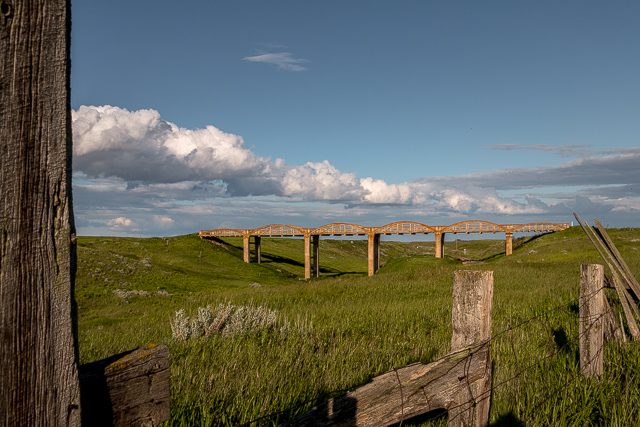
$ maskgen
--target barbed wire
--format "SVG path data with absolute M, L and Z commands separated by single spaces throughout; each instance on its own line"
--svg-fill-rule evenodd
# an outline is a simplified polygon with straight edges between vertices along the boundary
M 541 318 L 545 318 L 550 314 L 568 307 L 577 302 L 583 301 L 579 306 L 580 310 L 588 301 L 606 288 L 606 284 L 591 293 L 576 298 L 538 314 L 494 334 L 488 339 L 468 347 L 460 351 L 469 351 L 471 355 L 478 349 L 509 333 L 510 337 L 511 351 L 515 360 L 517 372 L 513 375 L 474 397 L 467 373 L 467 359 L 465 359 L 465 376 L 467 380 L 468 389 L 471 399 L 453 406 L 448 407 L 446 411 L 451 411 L 469 404 L 467 411 L 461 411 L 448 420 L 455 419 L 473 408 L 479 403 L 489 398 L 495 390 L 519 378 L 528 371 L 555 357 L 559 353 L 589 332 L 597 322 L 611 312 L 611 309 L 596 315 L 589 328 L 575 334 L 552 352 L 539 358 L 534 362 L 521 369 L 514 346 L 513 331 L 518 329 L 536 320 L 542 322 Z M 402 390 L 402 385 L 398 372 L 417 365 L 424 365 L 420 362 L 415 362 L 399 368 L 394 368 L 368 378 L 358 384 L 343 389 L 330 391 L 292 406 L 286 409 L 261 416 L 248 422 L 236 425 L 236 427 L 248 427 L 261 421 L 281 415 L 295 410 L 314 401 L 318 401 L 333 395 L 340 395 L 361 387 L 369 383 L 375 378 L 392 372 L 396 374 L 400 388 L 401 414 L 400 427 L 404 421 L 404 398 Z M 534 409 L 539 407 L 560 391 L 569 386 L 583 372 L 584 368 L 580 368 L 576 374 L 566 383 L 557 388 L 555 392 L 547 394 L 543 399 L 535 404 Z M 451 352 L 429 363 L 434 364 L 443 360 L 456 352 Z M 598 357 L 603 349 L 604 344 L 589 361 L 585 367 Z M 439 414 L 422 421 L 426 423 L 443 415 Z M 551 336 L 553 333 L 547 324 L 542 324 Z M 531 419 L 533 415 L 529 415 L 520 425 Z M 322 401 L 320 404 L 328 403 L 331 399 Z M 583 319 L 579 314 L 578 319 Z

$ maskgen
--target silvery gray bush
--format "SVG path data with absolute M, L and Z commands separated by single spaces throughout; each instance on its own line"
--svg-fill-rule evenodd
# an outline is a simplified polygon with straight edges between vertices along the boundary
M 277 312 L 264 306 L 255 307 L 251 304 L 244 306 L 235 306 L 230 303 L 220 304 L 216 307 L 208 306 L 198 308 L 197 315 L 192 318 L 187 316 L 184 309 L 176 310 L 175 317 L 171 322 L 172 337 L 186 342 L 190 338 L 210 337 L 216 334 L 224 336 L 239 335 L 262 330 L 274 330 L 281 336 L 294 331 L 305 333 L 306 324 L 304 328 L 298 323 L 294 328 L 287 320 L 278 328 Z

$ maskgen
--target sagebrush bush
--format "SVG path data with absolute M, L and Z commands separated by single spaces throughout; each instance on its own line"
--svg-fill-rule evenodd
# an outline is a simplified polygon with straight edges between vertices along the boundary
M 252 304 L 244 306 L 232 305 L 229 301 L 226 305 L 221 303 L 216 308 L 210 305 L 198 308 L 197 313 L 193 318 L 187 316 L 185 310 L 181 309 L 175 312 L 175 317 L 171 322 L 172 338 L 185 341 L 191 338 L 207 338 L 217 334 L 225 336 L 246 334 L 263 330 L 271 330 L 277 332 L 279 336 L 295 331 L 306 334 L 307 325 L 303 326 L 298 322 L 292 327 L 290 322 L 284 321 L 279 323 L 276 311 L 262 305 L 257 307 Z

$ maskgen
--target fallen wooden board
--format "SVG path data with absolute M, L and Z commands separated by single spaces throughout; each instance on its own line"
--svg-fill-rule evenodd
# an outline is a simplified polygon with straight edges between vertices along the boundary
M 612 240 L 609 236 L 605 229 L 599 221 L 594 220 L 597 226 L 599 232 L 603 238 L 608 248 L 612 255 L 618 269 L 627 282 L 629 288 L 631 288 L 637 297 L 640 298 L 640 285 L 631 271 Z
M 332 399 L 281 425 L 282 426 L 311 427 L 333 426 L 337 427 L 358 426 L 362 427 L 391 425 L 439 408 L 450 410 L 458 406 L 458 413 L 465 409 L 490 398 L 490 393 L 479 396 L 471 396 L 469 392 L 478 384 L 485 382 L 487 376 L 491 377 L 490 354 L 490 340 L 483 343 L 449 354 L 438 361 L 427 364 L 417 363 L 377 376 L 369 383 L 353 391 Z
M 640 340 L 640 330 L 634 317 L 630 307 L 629 302 L 635 307 L 634 303 L 628 294 L 617 272 L 602 251 L 603 250 L 608 251 L 608 249 L 597 234 L 586 224 L 582 222 L 576 213 L 573 213 L 576 219 L 582 227 L 584 231 L 607 265 L 611 272 L 616 291 L 617 293 L 630 329 L 631 334 L 634 340 Z M 609 257 L 613 257 L 608 253 Z

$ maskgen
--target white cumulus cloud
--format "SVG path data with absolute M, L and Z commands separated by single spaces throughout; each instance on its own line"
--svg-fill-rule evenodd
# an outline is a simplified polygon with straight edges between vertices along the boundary
M 216 180 L 232 177 L 252 176 L 261 171 L 267 166 L 269 159 L 260 157 L 244 147 L 244 142 L 241 137 L 221 131 L 213 126 L 194 130 L 182 128 L 162 119 L 156 110 L 129 111 L 118 107 L 106 106 L 81 106 L 78 111 L 72 111 L 74 147 L 74 168 L 91 177 L 117 177 L 129 181 L 154 182 L 175 182 L 199 180 Z

